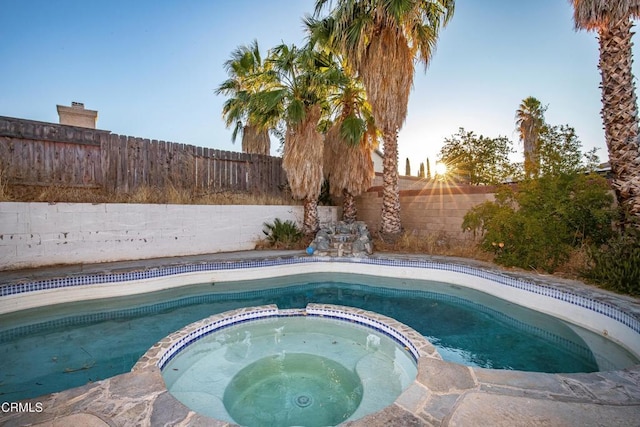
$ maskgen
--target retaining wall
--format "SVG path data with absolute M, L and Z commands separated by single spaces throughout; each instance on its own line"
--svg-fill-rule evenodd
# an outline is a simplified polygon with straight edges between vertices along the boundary
M 263 222 L 271 222 L 276 218 L 302 223 L 303 206 L 179 205 L 121 204 L 22 203 L 5 202 L 0 204 L 0 270 L 4 270 L 60 264 L 78 264 L 190 255 L 247 250 L 253 249 L 257 240 L 263 238 Z M 321 223 L 337 221 L 337 207 L 319 207 Z

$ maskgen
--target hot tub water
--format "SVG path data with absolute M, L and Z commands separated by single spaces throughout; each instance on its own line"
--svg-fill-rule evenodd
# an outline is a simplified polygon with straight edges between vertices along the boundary
M 163 376 L 171 394 L 191 409 L 206 416 L 247 426 L 318 426 L 335 425 L 350 419 L 356 419 L 390 405 L 415 379 L 417 372 L 416 362 L 411 354 L 399 343 L 382 332 L 348 321 L 316 316 L 287 316 L 243 322 L 217 331 L 189 345 L 162 368 Z

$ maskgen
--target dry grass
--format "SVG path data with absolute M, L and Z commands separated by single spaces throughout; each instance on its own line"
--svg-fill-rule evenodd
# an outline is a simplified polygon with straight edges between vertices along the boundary
M 452 238 L 445 232 L 425 234 L 421 234 L 414 232 L 405 232 L 393 243 L 386 242 L 378 236 L 374 236 L 374 246 L 376 251 L 385 252 L 391 252 L 411 254 L 421 254 L 451 256 L 469 258 L 485 261 L 492 261 L 494 256 L 482 251 L 477 247 L 476 243 L 470 240 L 461 240 Z
M 6 178 L 4 168 L 3 169 L 0 165 L 0 202 L 5 201 L 10 201 L 11 199 L 8 189 L 8 183 Z
M 15 201 L 26 201 L 54 203 L 58 202 L 81 203 L 101 203 L 106 196 L 104 192 L 99 189 L 90 189 L 75 187 L 68 187 L 48 186 L 46 187 L 22 188 L 23 191 L 17 194 L 14 198 Z
M 198 204 L 225 205 L 235 204 L 248 205 L 301 205 L 302 201 L 295 200 L 290 197 L 264 194 L 232 193 L 230 192 L 224 192 L 220 193 L 215 193 L 202 196 L 198 199 L 201 202 Z
M 127 203 L 162 203 L 162 192 L 156 189 L 146 186 L 139 188 L 135 190 L 130 194 L 127 195 Z M 117 201 L 121 202 L 122 200 Z M 117 199 L 116 197 L 113 198 Z
M 311 243 L 313 239 L 313 236 L 304 236 L 296 242 L 292 244 L 285 244 L 281 242 L 277 242 L 274 244 L 270 242 L 266 239 L 258 239 L 256 242 L 255 250 L 305 250 Z
M 410 254 L 440 255 L 473 259 L 486 262 L 493 262 L 493 254 L 482 251 L 474 240 L 460 240 L 452 238 L 444 232 L 423 235 L 415 232 L 404 232 L 396 242 L 392 243 L 386 242 L 378 236 L 374 236 L 374 244 L 376 252 L 388 252 Z M 583 273 L 589 266 L 589 258 L 586 248 L 578 248 L 571 253 L 567 261 L 558 267 L 554 274 L 560 277 L 575 280 L 584 280 Z M 523 270 L 511 266 L 510 270 Z
M 112 193 L 96 188 L 91 188 L 56 186 L 34 186 L 10 185 L 5 182 L 0 174 L 0 201 L 67 203 L 128 203 L 151 204 L 192 204 L 215 205 L 292 205 L 300 203 L 286 195 L 280 196 L 265 194 L 254 194 L 237 192 L 197 193 L 188 189 L 182 189 L 171 186 L 167 189 L 143 186 L 130 193 Z
M 558 267 L 558 268 L 553 274 L 558 276 L 572 279 L 581 280 L 583 279 L 582 274 L 590 267 L 590 259 L 585 246 L 574 250 L 569 254 L 569 259 Z

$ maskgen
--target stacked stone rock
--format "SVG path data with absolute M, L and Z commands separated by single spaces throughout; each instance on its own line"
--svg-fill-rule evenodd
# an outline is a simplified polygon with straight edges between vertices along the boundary
M 373 245 L 371 237 L 366 224 L 360 221 L 350 223 L 340 222 L 322 227 L 317 233 L 315 238 L 307 250 L 310 255 L 319 256 L 342 257 L 362 257 L 372 254 L 373 250 Z

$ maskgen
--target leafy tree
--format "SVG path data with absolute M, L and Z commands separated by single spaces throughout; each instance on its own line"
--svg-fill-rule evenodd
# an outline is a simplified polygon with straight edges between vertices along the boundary
M 418 175 L 419 178 L 425 178 L 425 165 L 421 161 L 419 170 Z
M 454 0 L 371 0 L 365 1 L 343 0 L 316 0 L 315 9 L 316 17 L 326 7 L 335 5 L 326 18 L 326 25 L 330 30 L 332 42 L 351 64 L 358 77 L 362 79 L 377 127 L 381 130 L 383 142 L 383 198 L 381 218 L 382 234 L 393 238 L 401 233 L 398 175 L 398 156 L 397 135 L 406 117 L 409 94 L 411 90 L 416 60 L 428 65 L 433 53 L 440 29 L 453 17 Z
M 406 158 L 405 167 L 405 176 L 411 176 L 411 168 L 409 158 Z
M 580 150 L 582 145 L 575 132 L 574 128 L 567 125 L 559 126 L 545 126 L 539 137 L 538 159 L 539 161 L 539 171 L 541 175 L 558 175 L 563 173 L 568 174 L 575 173 L 585 170 L 584 157 Z
M 496 254 L 496 262 L 504 265 L 553 271 L 568 258 L 572 250 L 580 246 L 597 247 L 605 244 L 612 235 L 612 222 L 615 212 L 606 179 L 593 174 L 585 174 L 590 164 L 597 163 L 594 149 L 586 156 L 581 153 L 581 144 L 573 128 L 567 125 L 551 126 L 545 124 L 539 136 L 537 149 L 539 165 L 538 177 L 525 179 L 518 184 L 516 192 L 511 186 L 498 191 L 495 202 L 487 202 L 473 208 L 464 217 L 463 228 L 481 237 L 480 248 Z
M 495 261 L 503 265 L 543 270 L 552 272 L 567 259 L 572 249 L 584 244 L 602 245 L 611 235 L 611 223 L 614 213 L 612 206 L 612 197 L 605 179 L 596 175 L 573 174 L 546 175 L 538 179 L 524 181 L 519 184 L 517 193 L 507 186 L 497 193 L 495 202 L 486 202 L 475 207 L 466 214 L 463 221 L 463 229 L 481 237 L 480 246 L 483 250 L 495 253 Z
M 597 32 L 599 44 L 600 58 L 598 66 L 601 74 L 602 116 L 613 178 L 612 183 L 619 204 L 630 216 L 624 219 L 627 226 L 633 226 L 640 217 L 640 148 L 638 140 L 638 111 L 632 66 L 632 33 L 633 19 L 640 19 L 640 2 L 625 0 L 571 0 L 574 10 L 574 28 Z
M 585 277 L 594 281 L 601 286 L 615 291 L 633 295 L 640 296 L 640 244 L 640 227 L 630 227 L 623 233 L 618 233 L 603 245 L 592 247 L 589 252 L 591 265 L 582 273 Z
M 456 178 L 474 185 L 483 184 L 497 184 L 505 181 L 514 171 L 508 157 L 513 150 L 510 142 L 506 137 L 488 138 L 481 135 L 477 136 L 473 131 L 467 132 L 461 127 L 457 134 L 445 139 L 444 145 L 439 152 L 439 161 L 447 165 L 448 173 Z
M 432 178 L 430 164 L 429 158 L 427 158 L 426 161 L 426 178 L 429 180 L 433 179 Z
M 596 172 L 600 164 L 600 159 L 596 152 L 600 149 L 596 148 L 598 147 L 594 147 L 587 152 L 583 154 L 584 158 L 584 168 L 586 172 L 591 173 Z

